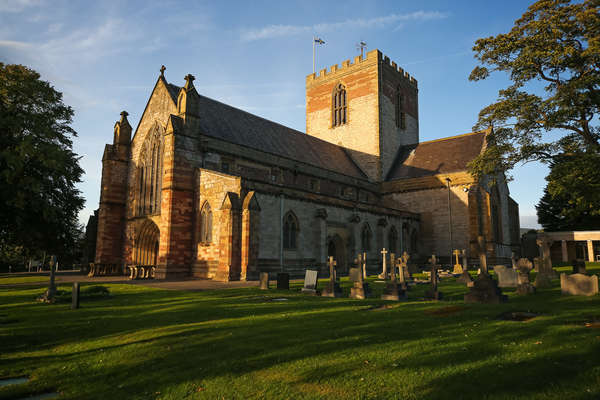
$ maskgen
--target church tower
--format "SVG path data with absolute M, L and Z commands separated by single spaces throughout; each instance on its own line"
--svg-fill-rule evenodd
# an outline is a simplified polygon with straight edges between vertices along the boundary
M 349 59 L 343 62 L 341 68 L 336 64 L 329 69 L 322 69 L 318 75 L 314 73 L 306 77 L 306 133 L 346 148 L 349 154 L 371 181 L 380 182 L 384 180 L 394 161 L 400 146 L 417 144 L 419 140 L 418 115 L 418 94 L 417 81 L 378 50 L 371 50 L 365 57 L 357 56 L 352 64 Z

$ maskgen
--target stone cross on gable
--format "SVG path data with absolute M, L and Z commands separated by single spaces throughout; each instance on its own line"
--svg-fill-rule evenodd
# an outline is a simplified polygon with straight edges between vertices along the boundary
M 161 77 L 164 77 L 164 73 L 166 69 L 166 68 L 163 64 L 160 69 Z
M 189 89 L 193 87 L 193 82 L 195 79 L 195 77 L 191 74 L 189 74 L 185 76 L 186 83 L 185 86 L 186 89 Z

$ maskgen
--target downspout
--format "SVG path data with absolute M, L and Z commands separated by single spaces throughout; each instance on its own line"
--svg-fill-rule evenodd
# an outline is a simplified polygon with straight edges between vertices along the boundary
M 281 193 L 280 198 L 280 219 L 279 217 L 280 225 L 280 267 L 282 273 L 284 271 L 283 262 L 283 219 L 284 201 L 284 197 L 283 193 Z

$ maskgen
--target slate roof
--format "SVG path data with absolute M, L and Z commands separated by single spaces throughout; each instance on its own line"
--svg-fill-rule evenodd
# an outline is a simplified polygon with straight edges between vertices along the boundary
M 193 112 L 199 116 L 199 125 L 202 134 L 236 144 L 287 158 L 352 177 L 363 179 L 367 178 L 341 146 L 336 145 L 257 116 L 220 102 L 198 94 L 198 109 Z M 172 84 L 168 84 L 169 91 L 175 102 L 180 88 Z
M 485 142 L 485 136 L 488 131 L 480 131 L 452 137 L 420 143 L 417 145 L 405 146 L 400 150 L 395 162 L 388 175 L 386 180 L 391 180 L 415 178 L 462 171 L 466 170 L 468 163 L 482 152 Z

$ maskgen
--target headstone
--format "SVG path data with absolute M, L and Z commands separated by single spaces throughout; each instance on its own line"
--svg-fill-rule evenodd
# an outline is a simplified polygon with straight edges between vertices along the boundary
M 385 300 L 399 301 L 401 297 L 402 298 L 406 298 L 406 293 L 404 289 L 398 287 L 398 283 L 396 277 L 396 266 L 392 264 L 390 272 L 391 277 L 389 281 L 387 281 L 381 299 Z M 393 263 L 393 257 L 392 260 Z
M 480 265 L 480 269 L 482 274 L 488 274 L 487 262 L 486 247 L 486 242 L 484 236 L 479 235 L 477 240 L 478 246 L 478 252 Z
M 350 281 L 354 283 L 350 293 L 350 298 L 359 299 L 364 299 L 370 296 L 370 292 L 368 283 L 364 282 L 361 266 L 355 268 L 351 268 L 349 274 Z
M 49 261 L 50 273 L 50 280 L 48 288 L 43 295 L 38 298 L 39 301 L 50 303 L 52 303 L 56 300 L 54 298 L 56 294 L 55 276 L 55 272 L 54 268 L 56 264 L 56 256 L 52 255 Z
M 289 290 L 289 273 L 281 272 L 280 271 L 277 275 L 277 289 L 282 290 Z
M 498 265 L 493 268 L 498 278 L 498 286 L 502 288 L 503 287 L 517 287 L 518 283 L 518 271 L 512 268 L 508 268 L 503 265 Z
M 362 262 L 363 279 L 367 279 L 367 253 L 363 251 Z M 359 263 L 361 260 L 359 257 Z M 360 257 L 360 255 L 358 256 Z
M 303 293 L 315 295 L 317 294 L 318 272 L 319 271 L 306 269 L 305 274 L 304 285 L 301 291 Z
M 535 293 L 535 287 L 530 283 L 529 274 L 532 268 L 532 264 L 529 260 L 525 258 L 521 258 L 516 262 L 518 273 L 518 277 L 517 294 L 522 295 L 532 294 Z
M 517 262 L 516 253 L 514 252 L 511 253 L 511 258 L 512 268 L 516 270 L 517 269 Z
M 377 278 L 386 280 L 388 278 L 387 267 L 387 255 L 388 251 L 384 248 L 383 249 L 381 252 L 382 256 L 382 265 L 383 269 L 382 273 L 377 276 L 379 277 Z
M 464 299 L 465 303 L 491 303 L 495 304 L 507 301 L 507 296 L 502 294 L 500 289 L 488 273 L 482 271 L 482 272 L 475 280 L 468 293 L 464 295 Z
M 573 273 L 575 274 L 579 273 L 580 274 L 587 274 L 586 265 L 584 261 L 578 260 L 573 260 L 572 263 Z
M 263 290 L 268 290 L 269 288 L 269 273 L 267 272 L 260 272 L 259 275 L 260 285 L 260 289 Z
M 336 262 L 331 255 L 329 258 L 329 271 L 330 279 L 327 285 L 322 292 L 321 296 L 328 297 L 341 297 L 342 292 L 338 282 L 335 279 L 335 270 Z
M 468 270 L 468 262 L 466 249 L 464 249 L 461 251 L 462 255 L 462 261 L 463 273 Z
M 535 241 L 540 248 L 540 252 L 542 253 L 542 258 L 540 263 L 539 261 L 538 272 L 534 284 L 536 288 L 548 288 L 552 286 L 551 280 L 556 278 L 557 276 L 556 272 L 552 269 L 552 263 L 550 253 L 550 245 L 552 244 L 552 240 L 551 240 L 546 237 L 543 237 Z
M 409 254 L 405 251 L 404 251 L 401 258 L 400 257 L 398 266 L 399 272 L 399 277 L 401 274 L 400 282 L 404 281 L 406 283 L 410 281 L 411 281 L 412 277 L 409 270 L 408 263 L 408 262 L 410 258 Z
M 429 290 L 426 291 L 425 297 L 429 299 L 440 300 L 442 295 L 438 290 L 438 269 L 440 266 L 437 261 L 438 261 L 436 256 L 434 254 L 429 260 L 431 265 L 430 282 L 431 286 Z
M 74 282 L 72 288 L 72 302 L 71 309 L 78 309 L 79 307 L 80 287 L 80 286 L 79 282 Z
M 540 271 L 540 267 L 541 261 L 539 257 L 535 257 L 533 261 L 534 268 L 533 269 L 534 272 L 538 272 Z
M 461 275 L 457 278 L 457 282 L 465 284 L 467 287 L 471 287 L 473 283 L 473 280 L 471 276 L 467 270 L 465 269 Z
M 596 275 L 589 276 L 578 273 L 570 275 L 563 273 L 560 274 L 561 290 L 562 294 L 572 295 L 589 296 L 596 295 L 599 291 L 598 276 Z
M 453 251 L 453 255 L 455 256 L 455 263 L 453 267 L 453 274 L 462 274 L 463 270 L 462 266 L 459 262 L 459 256 L 461 255 L 461 251 L 457 249 Z

